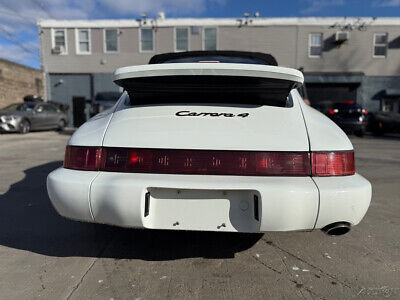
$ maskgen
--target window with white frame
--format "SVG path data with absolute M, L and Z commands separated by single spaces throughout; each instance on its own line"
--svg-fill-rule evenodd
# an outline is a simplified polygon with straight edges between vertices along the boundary
M 311 33 L 309 36 L 309 57 L 320 57 L 322 53 L 322 40 L 323 36 L 322 33 Z
M 216 50 L 217 48 L 217 28 L 204 28 L 203 45 L 204 50 Z
M 154 38 L 153 29 L 143 28 L 142 28 L 140 32 L 140 50 L 144 52 L 147 51 L 154 51 Z
M 189 32 L 188 28 L 176 28 L 175 31 L 175 50 L 178 51 L 188 51 L 189 49 Z
M 53 50 L 56 50 L 57 48 L 57 52 L 63 54 L 67 53 L 66 34 L 66 29 L 53 29 L 52 34 L 53 32 L 53 37 L 52 44 Z
M 373 52 L 374 57 L 386 57 L 387 53 L 388 36 L 387 33 L 375 33 L 374 36 L 374 54 Z
M 88 29 L 77 29 L 76 32 L 76 38 L 77 42 L 76 45 L 77 51 L 75 51 L 79 54 L 90 54 L 91 50 L 90 39 L 90 30 Z
M 104 33 L 105 43 L 105 52 L 118 52 L 118 29 L 105 29 Z

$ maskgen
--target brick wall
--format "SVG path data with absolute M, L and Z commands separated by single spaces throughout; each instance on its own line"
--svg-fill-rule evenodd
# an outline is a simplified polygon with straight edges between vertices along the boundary
M 24 66 L 16 63 L 1 59 L 0 60 L 0 108 L 12 103 L 23 101 L 23 97 L 30 94 L 43 96 L 44 91 L 42 71 Z

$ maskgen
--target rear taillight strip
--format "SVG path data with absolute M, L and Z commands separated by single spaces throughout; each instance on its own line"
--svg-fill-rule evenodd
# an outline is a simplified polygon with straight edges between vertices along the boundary
M 280 152 L 240 151 L 206 150 L 185 150 L 128 148 L 67 146 L 64 164 L 65 168 L 77 170 L 138 173 L 177 174 L 210 175 L 271 176 L 341 176 L 354 174 L 354 151 L 335 152 Z
M 312 176 L 340 176 L 351 175 L 355 174 L 354 151 L 342 151 L 340 152 L 312 152 L 311 156 Z
M 79 170 L 84 170 L 89 171 L 98 170 L 101 162 L 101 158 L 102 150 L 100 147 L 94 147 L 72 146 L 67 146 L 65 153 L 64 168 Z

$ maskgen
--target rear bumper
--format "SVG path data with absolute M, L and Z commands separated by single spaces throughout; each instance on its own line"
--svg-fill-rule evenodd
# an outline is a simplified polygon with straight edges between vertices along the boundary
M 345 221 L 354 225 L 360 222 L 367 210 L 371 199 L 371 184 L 359 175 L 341 177 L 317 178 L 303 177 L 258 177 L 179 175 L 117 173 L 76 171 L 61 168 L 49 174 L 47 181 L 48 192 L 55 209 L 62 215 L 68 218 L 84 221 L 108 224 L 125 227 L 195 230 L 252 232 L 267 231 L 279 231 L 310 230 L 323 227 L 334 222 Z

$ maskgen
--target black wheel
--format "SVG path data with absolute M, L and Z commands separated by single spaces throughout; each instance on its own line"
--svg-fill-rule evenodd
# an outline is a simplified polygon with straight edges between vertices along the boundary
M 360 130 L 357 130 L 353 133 L 358 137 L 363 137 L 365 133 L 366 132 L 362 129 L 358 129 Z
M 66 124 L 66 121 L 64 120 L 60 120 L 57 127 L 57 131 L 61 131 L 65 128 Z
M 383 123 L 381 122 L 375 122 L 372 131 L 375 136 L 383 136 L 385 132 L 384 130 Z
M 19 125 L 19 131 L 21 134 L 25 134 L 29 132 L 31 127 L 30 122 L 26 120 L 22 120 Z

